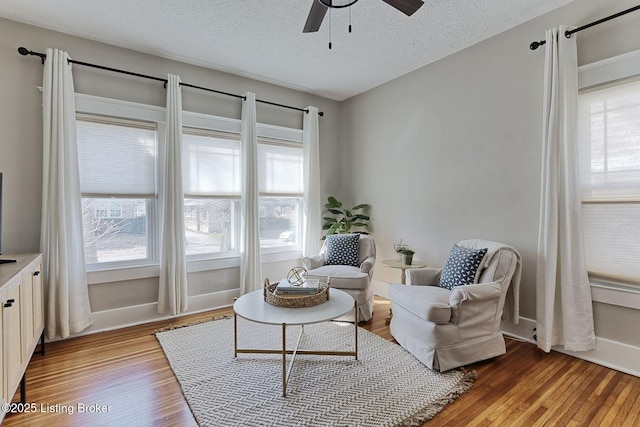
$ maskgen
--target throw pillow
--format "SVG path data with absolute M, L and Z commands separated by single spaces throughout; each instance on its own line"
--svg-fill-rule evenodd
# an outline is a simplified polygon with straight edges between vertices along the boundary
M 455 287 L 470 284 L 477 283 L 479 270 L 478 270 L 488 249 L 470 249 L 454 245 L 442 271 L 440 281 L 440 287 L 451 290 Z
M 331 265 L 341 265 L 358 266 L 359 234 L 335 234 L 326 237 L 326 264 Z

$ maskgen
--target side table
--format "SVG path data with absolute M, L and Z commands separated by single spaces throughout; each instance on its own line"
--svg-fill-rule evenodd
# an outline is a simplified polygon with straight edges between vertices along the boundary
M 411 264 L 403 264 L 401 259 L 387 259 L 380 262 L 386 267 L 400 269 L 401 271 L 401 283 L 406 285 L 406 270 L 411 269 L 424 268 L 428 264 L 420 262 L 415 262 Z M 385 324 L 387 325 L 390 323 L 392 315 L 391 308 L 390 310 L 390 314 L 385 320 Z

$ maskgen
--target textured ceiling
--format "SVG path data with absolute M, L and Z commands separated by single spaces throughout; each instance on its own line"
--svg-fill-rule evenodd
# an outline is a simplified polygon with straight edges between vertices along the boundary
M 334 10 L 331 15 L 331 32 L 328 13 L 319 32 L 303 34 L 302 29 L 313 0 L 64 0 L 0 0 L 0 16 L 6 18 L 114 45 L 274 83 L 337 100 L 342 100 L 363 92 L 572 1 L 568 0 L 428 0 L 412 17 L 408 17 L 380 0 L 362 0 L 350 8 L 353 32 L 348 34 L 349 9 Z M 333 49 L 327 49 L 330 36 Z

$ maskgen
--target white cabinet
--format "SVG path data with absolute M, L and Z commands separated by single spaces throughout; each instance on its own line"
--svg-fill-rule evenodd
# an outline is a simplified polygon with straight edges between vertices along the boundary
M 42 335 L 44 328 L 43 289 L 41 272 L 42 256 L 38 254 L 21 254 L 10 257 L 16 259 L 16 263 L 0 264 L 0 308 L 2 312 L 0 318 L 0 390 L 0 404 L 9 402 L 12 398 L 20 384 L 29 361 Z M 0 411 L 0 423 L 5 413 Z

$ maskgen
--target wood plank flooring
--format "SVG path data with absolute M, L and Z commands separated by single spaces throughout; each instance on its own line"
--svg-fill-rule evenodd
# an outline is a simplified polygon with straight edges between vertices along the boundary
M 232 313 L 230 308 L 169 320 L 47 344 L 45 356 L 34 355 L 27 371 L 27 401 L 36 412 L 6 414 L 3 426 L 195 426 L 195 421 L 153 332 L 170 324 L 179 325 Z M 507 354 L 497 358 L 467 366 L 477 372 L 478 377 L 470 391 L 445 408 L 427 425 L 450 426 L 640 426 L 640 378 L 625 374 L 559 353 L 544 354 L 531 344 L 507 339 Z M 376 299 L 374 318 L 361 326 L 389 340 L 393 340 L 383 319 L 388 315 L 389 303 L 383 299 Z

